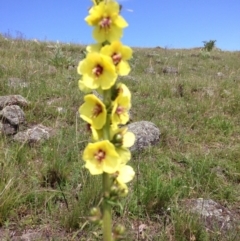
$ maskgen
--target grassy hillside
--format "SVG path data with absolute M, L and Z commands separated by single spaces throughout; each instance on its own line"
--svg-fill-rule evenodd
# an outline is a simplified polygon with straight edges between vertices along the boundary
M 114 220 L 124 222 L 128 231 L 128 240 L 137 240 L 138 225 L 146 225 L 144 232 L 138 236 L 138 240 L 174 240 L 178 241 L 191 240 L 238 240 L 239 230 L 235 229 L 220 235 L 218 231 L 207 232 L 201 221 L 183 205 L 186 200 L 198 198 L 212 199 L 228 208 L 239 217 L 240 193 L 240 52 L 225 52 L 213 49 L 210 56 L 201 54 L 199 49 L 168 49 L 156 48 L 148 49 L 134 48 L 134 58 L 130 62 L 132 69 L 130 76 L 119 79 L 128 85 L 132 93 L 132 102 L 133 121 L 147 120 L 155 123 L 161 131 L 161 140 L 159 145 L 147 149 L 140 153 L 134 153 L 131 162 L 138 174 L 131 184 L 130 193 L 123 201 L 124 209 L 116 209 Z M 14 240 L 13 237 L 20 237 L 24 232 L 33 234 L 32 240 L 100 240 L 100 227 L 91 225 L 86 219 L 89 209 L 98 202 L 101 184 L 99 177 L 90 178 L 81 161 L 81 154 L 89 138 L 84 122 L 79 117 L 77 111 L 83 100 L 83 95 L 78 88 L 79 77 L 76 71 L 77 64 L 84 56 L 84 46 L 9 39 L 0 36 L 0 96 L 15 94 L 23 95 L 29 102 L 29 106 L 24 109 L 28 126 L 37 123 L 54 128 L 56 135 L 44 143 L 32 146 L 20 144 L 12 141 L 10 137 L 0 135 L 0 240 Z M 178 74 L 166 73 L 162 71 L 165 66 L 176 67 Z M 10 85 L 10 78 L 17 78 L 26 83 L 18 86 Z

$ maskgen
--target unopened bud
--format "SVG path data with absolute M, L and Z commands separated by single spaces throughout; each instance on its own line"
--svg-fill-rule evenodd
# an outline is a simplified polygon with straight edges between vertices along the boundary
M 118 234 L 119 235 L 120 235 L 124 234 L 125 230 L 125 227 L 123 225 L 119 224 L 114 228 L 114 233 Z
M 98 215 L 100 211 L 99 208 L 95 207 L 93 207 L 92 209 L 91 207 L 90 214 L 92 216 Z
M 100 209 L 97 207 L 95 207 L 90 210 L 90 215 L 89 220 L 91 220 L 93 222 L 97 222 L 101 219 L 102 215 Z
M 123 225 L 119 224 L 118 225 L 114 227 L 113 232 L 113 234 L 114 240 L 118 240 L 122 238 L 123 238 L 123 236 L 125 232 L 125 227 Z
M 121 147 L 123 144 L 123 135 L 120 133 L 118 133 L 114 135 L 113 138 L 112 142 L 113 142 L 116 147 Z

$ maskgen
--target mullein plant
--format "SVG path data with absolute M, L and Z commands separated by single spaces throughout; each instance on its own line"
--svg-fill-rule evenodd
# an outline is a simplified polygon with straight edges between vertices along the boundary
M 126 196 L 128 192 L 128 188 L 126 184 L 133 179 L 135 173 L 133 168 L 127 164 L 131 158 L 131 153 L 128 148 L 134 144 L 135 138 L 134 134 L 128 131 L 126 125 L 129 120 L 129 111 L 131 107 L 131 94 L 127 86 L 121 82 L 117 82 L 117 77 L 129 75 L 130 67 L 127 61 L 132 57 L 132 49 L 122 44 L 120 40 L 123 35 L 123 29 L 129 25 L 120 14 L 121 7 L 115 0 L 92 0 L 93 5 L 89 10 L 89 14 L 85 19 L 88 25 L 93 26 L 93 37 L 97 43 L 87 46 L 87 55 L 78 65 L 78 72 L 81 76 L 79 83 L 80 90 L 86 93 L 83 104 L 79 108 L 80 117 L 86 122 L 92 135 L 91 141 L 84 150 L 82 158 L 85 164 L 85 168 L 88 169 L 91 175 L 102 175 L 102 195 L 101 208 L 97 207 L 92 209 L 90 219 L 94 221 L 98 221 L 102 224 L 103 240 L 108 241 L 118 240 L 124 232 L 124 227 L 120 225 L 114 228 L 112 226 L 112 207 L 119 204 L 120 198 Z M 98 92 L 98 96 L 102 96 L 102 99 L 93 94 L 91 94 L 93 90 Z

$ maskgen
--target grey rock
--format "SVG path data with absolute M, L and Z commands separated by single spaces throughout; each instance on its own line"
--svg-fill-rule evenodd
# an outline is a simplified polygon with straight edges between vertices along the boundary
M 235 220 L 233 213 L 230 212 L 227 208 L 216 202 L 211 199 L 205 199 L 199 198 L 197 199 L 191 200 L 187 200 L 186 205 L 188 209 L 190 209 L 191 212 L 199 214 L 203 220 L 205 225 L 207 229 L 212 230 L 216 228 L 217 228 L 221 231 L 225 231 L 231 229 L 236 221 Z
M 135 138 L 136 138 L 134 145 L 130 148 L 130 151 L 138 151 L 151 146 L 154 145 L 158 144 L 160 140 L 160 131 L 158 127 L 154 124 L 152 122 L 144 121 L 140 121 L 138 122 L 134 122 L 128 125 L 128 131 L 129 131 L 135 134 Z
M 178 69 L 174 67 L 168 66 L 167 66 L 163 68 L 163 73 L 178 74 Z
M 53 129 L 42 125 L 36 125 L 24 131 L 19 132 L 15 135 L 13 139 L 16 141 L 24 143 L 35 143 L 43 141 L 49 139 L 53 134 Z
M 13 135 L 17 133 L 18 127 L 17 125 L 11 125 L 10 123 L 6 122 L 0 122 L 0 133 L 4 134 L 5 135 Z
M 29 84 L 23 80 L 18 78 L 12 77 L 13 78 L 9 78 L 8 81 L 8 85 L 11 87 L 17 88 L 21 87 L 19 88 L 24 88 L 28 87 Z
M 28 106 L 28 103 L 26 99 L 20 95 L 11 95 L 7 96 L 0 96 L 0 110 L 4 108 L 6 106 L 14 105 L 18 105 L 22 107 Z
M 25 121 L 25 115 L 21 108 L 17 105 L 10 105 L 12 106 L 7 106 L 1 111 L 0 112 L 0 118 L 9 122 L 10 124 L 15 125 L 23 124 Z

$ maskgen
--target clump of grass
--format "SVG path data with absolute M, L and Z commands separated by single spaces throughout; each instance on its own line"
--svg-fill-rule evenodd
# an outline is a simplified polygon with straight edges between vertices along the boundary
M 59 67 L 63 67 L 68 68 L 70 66 L 74 66 L 74 61 L 71 56 L 66 56 L 66 55 L 62 50 L 62 48 L 60 44 L 58 42 L 57 44 L 53 46 L 50 46 L 48 47 L 52 49 L 51 54 L 52 57 L 49 60 L 49 64 L 54 66 L 58 68 Z

